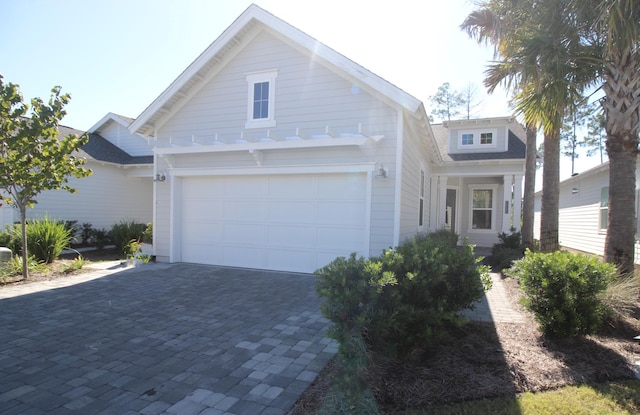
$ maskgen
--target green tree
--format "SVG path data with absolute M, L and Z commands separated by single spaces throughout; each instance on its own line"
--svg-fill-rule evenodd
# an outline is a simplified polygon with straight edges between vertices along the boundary
M 593 116 L 596 111 L 596 107 L 594 103 L 581 103 L 571 105 L 564 119 L 560 134 L 561 144 L 561 152 L 563 156 L 570 157 L 572 165 L 571 170 L 572 176 L 575 172 L 575 159 L 579 157 L 578 150 L 579 147 L 585 147 L 585 140 L 579 140 L 577 133 L 578 128 L 584 126 Z
M 34 206 L 40 193 L 47 190 L 60 189 L 75 192 L 68 184 L 68 178 L 72 176 L 79 178 L 89 176 L 92 171 L 83 167 L 85 160 L 72 154 L 88 141 L 88 136 L 71 135 L 58 139 L 58 130 L 59 122 L 66 114 L 64 107 L 70 100 L 69 94 L 61 94 L 61 88 L 57 86 L 52 89 L 48 105 L 39 98 L 31 99 L 31 105 L 24 103 L 18 85 L 10 83 L 5 84 L 0 76 L 0 191 L 0 197 L 8 203 L 13 205 L 19 210 L 22 228 L 22 243 L 23 277 L 28 280 L 28 256 L 26 232 L 26 208 Z
M 587 133 L 584 139 L 580 144 L 587 149 L 586 156 L 591 157 L 597 154 L 599 155 L 601 165 L 604 161 L 604 154 L 606 151 L 605 144 L 607 136 L 606 135 L 606 120 L 603 111 L 596 111 L 587 122 Z
M 599 73 L 603 82 L 602 87 L 605 94 L 602 104 L 605 116 L 607 137 L 606 148 L 609 159 L 609 181 L 608 222 L 605 246 L 605 261 L 614 263 L 621 273 L 632 272 L 634 265 L 635 219 L 635 181 L 640 129 L 640 52 L 640 3 L 636 0 L 573 0 L 581 18 L 590 23 L 589 28 L 591 34 L 600 40 L 602 46 Z
M 438 89 L 435 95 L 430 97 L 430 102 L 433 108 L 431 114 L 442 121 L 448 121 L 461 115 L 462 109 L 466 106 L 463 94 L 451 88 L 449 83 L 445 81 Z
M 543 0 L 534 1 L 516 0 L 489 0 L 480 4 L 479 8 L 468 16 L 461 27 L 479 42 L 493 43 L 497 60 L 489 66 L 486 72 L 485 83 L 491 93 L 497 86 L 503 84 L 514 93 L 513 103 L 517 112 L 523 115 L 527 127 L 541 127 L 544 134 L 543 184 L 541 212 L 541 249 L 547 253 L 559 249 L 558 233 L 560 129 L 566 109 L 581 96 L 583 90 L 593 82 L 587 66 L 574 66 L 574 57 L 589 54 L 590 45 L 581 43 L 581 33 L 574 20 L 566 12 L 569 1 Z

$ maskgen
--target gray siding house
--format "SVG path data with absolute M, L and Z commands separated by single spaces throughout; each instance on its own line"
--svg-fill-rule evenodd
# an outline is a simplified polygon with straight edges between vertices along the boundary
M 375 255 L 421 233 L 448 227 L 479 246 L 492 246 L 499 232 L 519 225 L 524 157 L 523 128 L 511 118 L 455 121 L 432 127 L 422 102 L 259 7 L 252 5 L 128 126 L 129 134 L 145 137 L 154 148 L 153 191 L 154 253 L 160 261 L 186 262 L 302 272 L 310 272 L 354 251 L 363 256 Z

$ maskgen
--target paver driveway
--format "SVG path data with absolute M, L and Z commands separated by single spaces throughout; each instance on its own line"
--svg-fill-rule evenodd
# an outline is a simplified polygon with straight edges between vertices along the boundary
M 89 414 L 252 414 L 283 414 L 289 409 L 336 351 L 336 344 L 323 337 L 328 323 L 321 317 L 312 275 L 282 273 L 182 264 L 155 264 L 124 271 L 80 284 L 0 300 L 0 414 L 70 413 Z

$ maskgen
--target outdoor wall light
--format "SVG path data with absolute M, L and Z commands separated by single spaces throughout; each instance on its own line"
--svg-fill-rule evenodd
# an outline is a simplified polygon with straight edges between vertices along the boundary
M 159 171 L 161 172 L 156 173 L 155 177 L 153 181 L 156 182 L 164 182 L 166 181 L 166 177 L 164 173 L 165 172 Z
M 572 194 L 576 194 L 579 193 L 579 188 L 577 187 L 573 187 L 575 188 L 572 188 L 571 192 Z
M 387 170 L 386 170 L 382 164 L 380 164 L 380 167 L 376 170 L 374 171 L 376 172 L 375 177 L 378 180 L 387 180 L 388 178 Z

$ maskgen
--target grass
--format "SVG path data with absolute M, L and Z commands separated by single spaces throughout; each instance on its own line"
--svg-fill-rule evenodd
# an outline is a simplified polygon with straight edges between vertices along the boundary
M 528 392 L 517 396 L 466 402 L 439 408 L 433 408 L 422 410 L 407 411 L 406 415 L 474 415 L 481 414 L 504 415 L 630 415 L 640 413 L 640 381 L 634 380 L 625 381 L 594 385 L 569 386 L 557 390 L 535 393 Z

